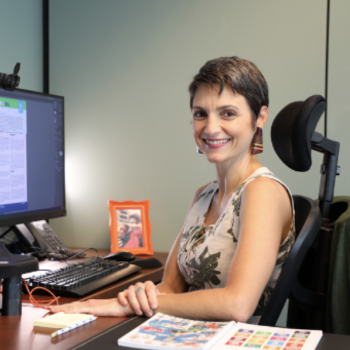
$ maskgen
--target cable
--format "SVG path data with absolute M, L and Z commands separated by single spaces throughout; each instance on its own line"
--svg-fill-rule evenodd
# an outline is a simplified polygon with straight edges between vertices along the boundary
M 75 257 L 80 258 L 85 258 L 86 254 L 83 253 L 88 249 L 82 250 L 72 250 L 68 248 L 59 248 L 54 251 L 50 252 L 47 254 L 47 258 L 51 260 L 65 261 L 67 264 L 67 260 Z
M 59 295 L 57 298 L 50 290 L 49 290 L 43 287 L 36 287 L 34 288 L 30 291 L 28 286 L 25 280 L 23 278 L 22 280 L 23 282 L 27 291 L 29 297 L 29 301 L 36 307 L 42 308 L 48 310 L 49 310 L 48 306 L 49 306 L 55 302 L 56 302 L 56 305 L 59 305 L 58 299 L 60 299 Z M 47 292 L 52 295 L 53 299 L 51 299 L 45 302 L 42 301 L 42 302 L 37 301 L 33 295 L 33 292 L 38 289 L 41 289 Z M 41 271 L 52 271 L 50 270 L 38 270 Z M 2 293 L 2 287 L 1 285 L 0 293 Z M 0 311 L 2 310 L 1 308 Z
M 48 258 L 51 259 L 57 260 L 64 261 L 69 265 L 68 261 L 71 259 L 78 257 L 79 258 L 85 258 L 85 254 L 83 253 L 91 249 L 95 251 L 96 252 L 96 256 L 90 259 L 94 259 L 98 258 L 98 251 L 94 248 L 86 248 L 88 249 L 73 251 L 75 250 L 67 249 L 59 249 L 58 252 L 52 252 L 48 254 Z M 86 258 L 90 258 L 91 257 L 86 257 Z M 83 255 L 83 256 L 80 255 L 84 254 Z
M 42 308 L 48 310 L 49 310 L 49 306 L 53 303 L 56 302 L 57 306 L 59 306 L 58 299 L 61 297 L 56 297 L 51 291 L 43 287 L 36 287 L 34 288 L 30 291 L 26 282 L 23 278 L 22 280 L 28 293 L 29 299 L 30 302 L 36 307 Z M 35 299 L 33 295 L 33 292 L 38 289 L 41 289 L 46 291 L 52 295 L 53 299 L 49 300 L 46 302 L 40 302 Z
M 70 257 L 65 260 L 68 264 L 68 260 L 69 260 L 89 250 L 94 250 L 96 252 L 96 256 L 94 258 L 95 260 L 98 256 L 98 252 L 97 249 L 93 248 L 88 248 L 81 251 L 78 251 L 77 253 Z
M 30 249 L 33 249 L 37 251 L 27 253 L 27 255 L 32 255 L 38 253 L 47 253 L 49 252 L 47 248 L 43 249 L 38 247 L 32 246 L 31 245 Z

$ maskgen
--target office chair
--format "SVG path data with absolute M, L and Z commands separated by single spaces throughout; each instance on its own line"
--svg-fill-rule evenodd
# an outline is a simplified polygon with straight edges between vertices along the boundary
M 350 196 L 335 196 L 331 206 L 330 217 L 331 222 L 334 223 L 334 228 L 329 263 L 329 272 L 326 308 L 326 332 L 330 333 L 345 334 L 350 335 L 350 301 L 349 264 L 350 234 Z
M 281 160 L 290 168 L 296 171 L 304 172 L 310 169 L 312 163 L 311 150 L 315 150 L 324 154 L 321 170 L 321 178 L 318 203 L 308 198 L 299 196 L 292 196 L 295 200 L 296 241 L 286 262 L 279 279 L 261 318 L 259 324 L 274 326 L 279 315 L 287 298 L 290 298 L 288 313 L 287 326 L 291 328 L 325 329 L 325 306 L 328 276 L 328 267 L 329 249 L 331 244 L 332 230 L 330 219 L 330 213 L 334 192 L 335 178 L 340 172 L 340 167 L 338 167 L 339 143 L 328 139 L 315 131 L 316 126 L 325 109 L 325 99 L 319 95 L 314 95 L 303 101 L 290 103 L 279 112 L 272 125 L 271 138 L 274 149 Z
M 321 226 L 321 214 L 317 203 L 309 198 L 301 196 L 293 196 L 295 215 L 296 240 L 284 265 L 283 269 L 272 294 L 261 318 L 259 324 L 273 327 L 276 323 L 287 298 L 298 300 L 302 297 L 306 298 L 308 293 L 304 291 L 298 280 L 298 274 L 302 263 L 317 235 Z

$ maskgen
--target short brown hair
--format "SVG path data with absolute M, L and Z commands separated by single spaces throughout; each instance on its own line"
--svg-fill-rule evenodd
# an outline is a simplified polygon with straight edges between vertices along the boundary
M 129 217 L 129 222 L 131 218 L 134 218 L 138 224 L 139 223 L 141 222 L 141 219 L 139 215 L 137 214 L 131 214 Z
M 193 79 L 189 87 L 190 97 L 190 105 L 192 109 L 195 92 L 198 87 L 205 85 L 212 87 L 215 85 L 219 85 L 220 89 L 218 94 L 220 95 L 226 85 L 230 87 L 234 93 L 242 94 L 246 99 L 256 119 L 260 112 L 262 106 L 268 106 L 269 102 L 268 91 L 268 86 L 264 77 L 254 63 L 236 56 L 232 57 L 222 57 L 208 61 L 199 71 L 197 75 Z

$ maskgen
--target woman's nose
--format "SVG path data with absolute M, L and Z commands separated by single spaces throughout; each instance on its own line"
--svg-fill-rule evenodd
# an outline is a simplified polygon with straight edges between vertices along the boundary
M 205 132 L 208 136 L 212 136 L 220 132 L 220 123 L 218 119 L 215 115 L 209 115 L 206 120 Z

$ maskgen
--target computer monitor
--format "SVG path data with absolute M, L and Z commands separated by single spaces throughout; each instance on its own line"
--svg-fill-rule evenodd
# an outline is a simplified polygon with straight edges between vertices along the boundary
M 13 91 L 8 91 L 0 88 L 0 227 L 8 226 L 40 220 L 45 220 L 66 215 L 65 192 L 64 143 L 64 97 L 17 89 Z

